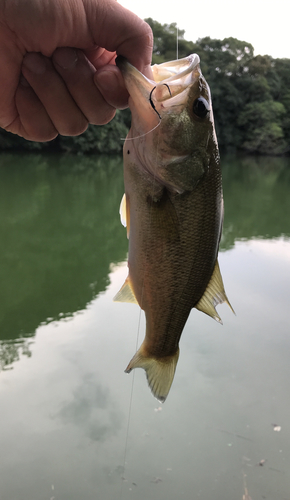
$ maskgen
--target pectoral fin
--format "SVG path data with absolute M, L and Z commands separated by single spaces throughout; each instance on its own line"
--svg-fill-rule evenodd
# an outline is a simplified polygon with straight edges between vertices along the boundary
M 116 302 L 125 302 L 138 304 L 138 303 L 133 290 L 131 284 L 129 276 L 128 276 L 125 281 L 123 285 L 119 291 L 115 296 L 113 299 Z
M 212 317 L 217 321 L 222 324 L 222 320 L 216 311 L 215 307 L 219 304 L 226 302 L 235 315 L 235 313 L 229 301 L 225 292 L 222 278 L 219 266 L 217 259 L 212 276 L 204 293 L 204 294 L 195 307 L 199 310 Z
M 119 211 L 120 215 L 121 222 L 124 227 L 127 227 L 127 238 L 129 238 L 130 228 L 130 210 L 129 199 L 126 198 L 126 195 L 125 192 L 122 198 Z

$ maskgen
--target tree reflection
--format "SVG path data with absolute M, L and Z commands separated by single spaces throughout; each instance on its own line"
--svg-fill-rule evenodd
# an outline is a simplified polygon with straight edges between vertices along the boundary
M 29 338 L 33 337 L 37 328 L 41 324 L 64 318 L 86 307 L 109 283 L 110 264 L 125 261 L 128 247 L 126 233 L 120 223 L 118 212 L 123 189 L 122 158 L 69 156 L 1 155 L 0 160 L 0 236 L 2 243 L 0 250 L 0 367 L 8 366 L 23 354 L 29 355 Z M 232 248 L 236 240 L 256 238 L 276 238 L 282 235 L 290 237 L 290 199 L 288 195 L 290 184 L 290 158 L 228 157 L 222 159 L 225 206 L 224 230 L 221 245 L 221 251 Z
M 225 208 L 224 226 L 220 249 L 225 250 L 232 248 L 236 240 L 242 240 L 256 238 L 277 238 L 281 236 L 290 237 L 290 222 L 289 218 L 290 208 L 289 188 L 290 184 L 290 159 L 273 157 L 225 157 L 222 161 L 222 166 Z
M 119 262 L 126 258 L 127 242 L 124 230 L 120 223 L 118 212 L 123 189 L 122 157 L 110 158 L 56 157 L 3 155 L 0 160 L 0 236 L 2 243 L 0 250 L 0 338 L 2 342 L 2 364 L 11 363 L 12 359 L 17 359 L 19 348 L 12 355 L 12 345 L 4 341 L 11 339 L 16 339 L 33 336 L 39 324 L 62 318 L 86 307 L 89 302 L 108 286 L 109 280 L 108 276 L 111 263 Z

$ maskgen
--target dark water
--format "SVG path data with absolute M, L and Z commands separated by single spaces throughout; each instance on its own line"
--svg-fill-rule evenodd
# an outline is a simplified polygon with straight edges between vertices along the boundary
M 281 158 L 225 158 L 223 162 L 225 221 L 219 261 L 228 295 L 236 311 L 237 317 L 224 305 L 218 309 L 224 323 L 223 327 L 196 310 L 192 311 L 181 339 L 181 353 L 174 382 L 167 401 L 162 407 L 151 395 L 142 369 L 127 377 L 123 371 L 136 349 L 140 311 L 135 305 L 113 303 L 112 299 L 126 277 L 127 238 L 117 216 L 123 187 L 121 158 L 97 158 L 0 155 L 0 162 L 0 399 L 0 500 L 78 500 L 109 499 L 162 500 L 174 498 L 213 500 L 253 499 L 290 500 L 290 330 L 289 325 L 290 263 L 290 160 Z M 144 336 L 144 319 L 141 315 L 139 344 Z M 132 402 L 129 425 L 128 418 L 133 380 Z

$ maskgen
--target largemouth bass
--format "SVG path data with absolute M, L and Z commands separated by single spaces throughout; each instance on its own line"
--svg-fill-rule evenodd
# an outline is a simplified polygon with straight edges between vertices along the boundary
M 217 258 L 223 220 L 223 206 L 222 183 L 218 148 L 214 126 L 210 89 L 201 72 L 198 55 L 194 54 L 183 59 L 152 66 L 153 80 L 148 79 L 119 55 L 115 63 L 121 69 L 129 95 L 129 105 L 132 115 L 132 124 L 124 145 L 124 177 L 125 193 L 120 208 L 121 220 L 126 227 L 129 240 L 128 277 L 114 300 L 137 303 L 146 313 L 146 332 L 144 341 L 125 370 L 128 374 L 133 368 L 140 367 L 145 369 L 149 386 L 153 394 L 159 401 L 164 402 L 172 384 L 179 355 L 179 340 L 191 309 L 195 307 L 221 322 L 215 306 L 225 301 L 230 305 L 225 292 Z

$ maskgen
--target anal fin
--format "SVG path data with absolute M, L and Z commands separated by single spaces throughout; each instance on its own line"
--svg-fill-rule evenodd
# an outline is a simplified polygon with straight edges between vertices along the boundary
M 225 292 L 222 278 L 219 266 L 217 259 L 212 276 L 202 297 L 199 301 L 194 307 L 212 317 L 217 321 L 222 324 L 222 321 L 220 317 L 215 308 L 219 304 L 226 302 L 229 306 L 234 314 L 235 313 L 229 301 Z

